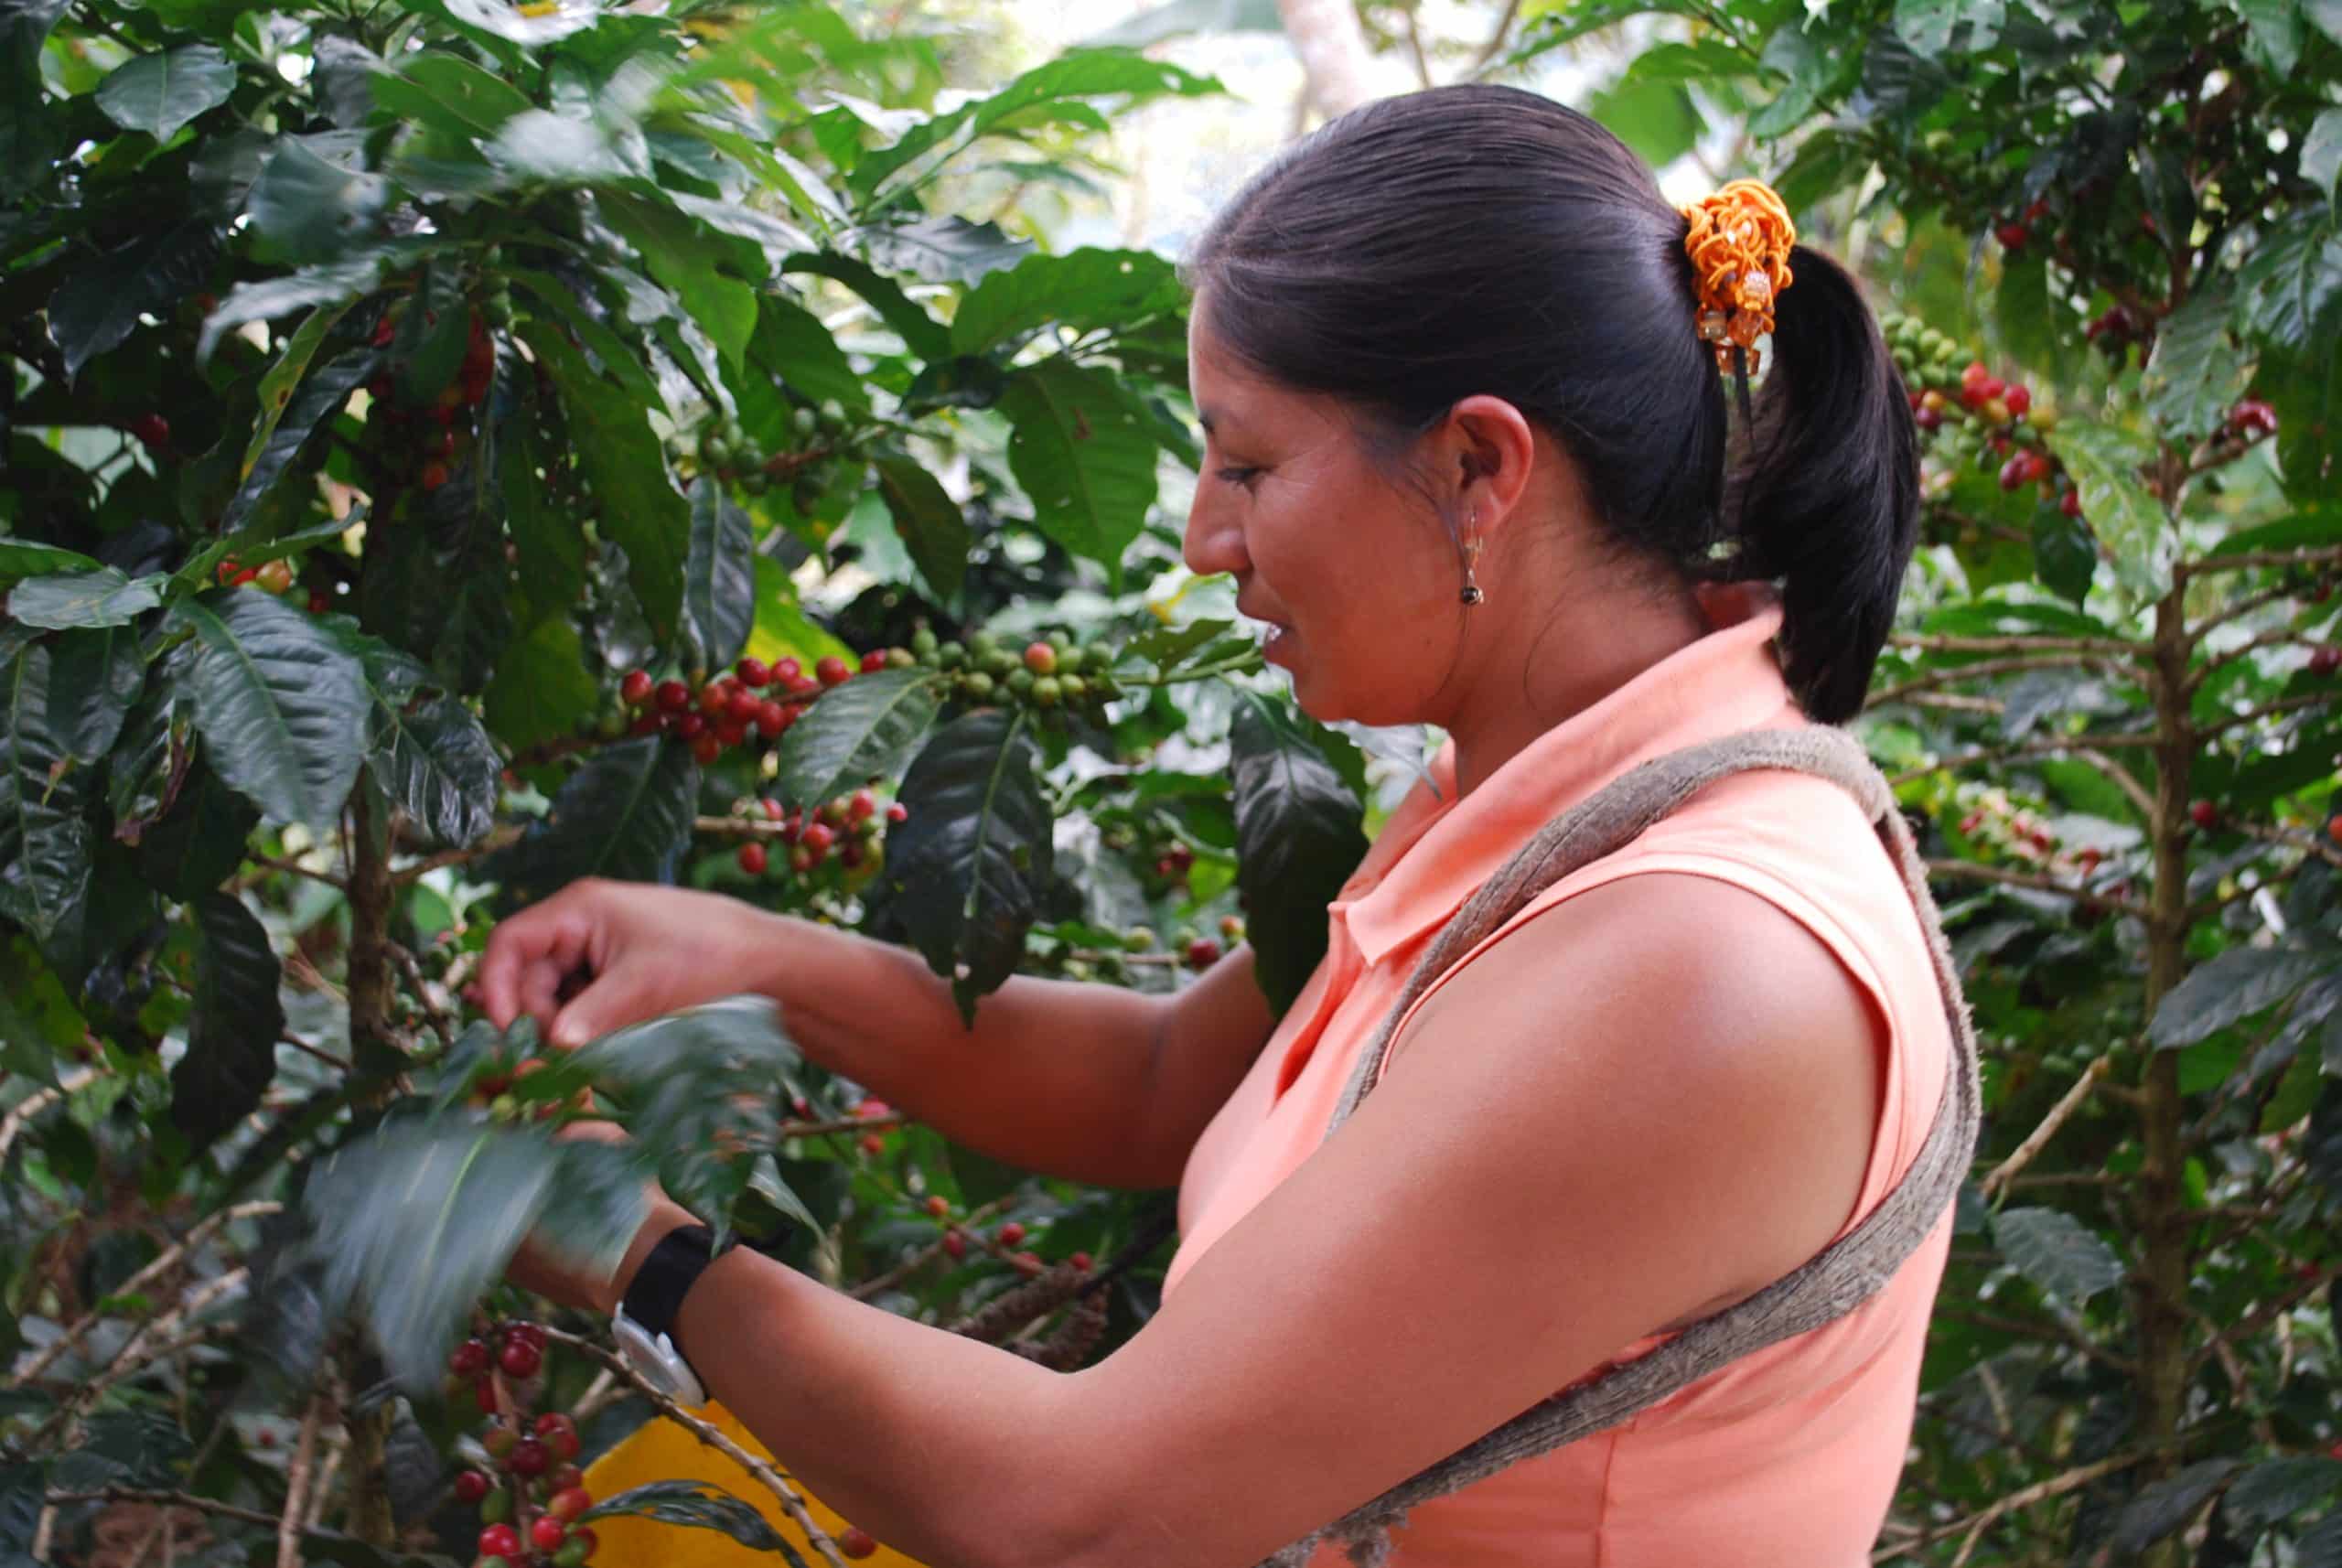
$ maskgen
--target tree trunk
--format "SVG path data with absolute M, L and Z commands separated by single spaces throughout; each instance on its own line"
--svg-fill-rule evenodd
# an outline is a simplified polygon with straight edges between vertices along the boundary
M 2140 1088 L 2143 1155 L 2138 1195 L 2144 1246 L 2133 1288 L 2139 1338 L 2138 1440 L 2163 1448 L 2147 1465 L 2148 1477 L 2163 1479 L 2178 1468 L 2177 1438 L 2185 1419 L 2189 1352 L 2186 1301 L 2192 1270 L 2183 1174 L 2182 1109 L 2176 1051 L 2150 1049 Z M 2153 689 L 2157 714 L 2155 869 L 2148 924 L 2147 973 L 2143 1018 L 2151 1020 L 2160 1001 L 2184 979 L 2188 923 L 2186 849 L 2191 769 L 2197 745 L 2186 685 L 2193 646 L 2186 631 L 2184 576 L 2157 606 Z M 2170 1568 L 2178 1562 L 2175 1544 L 2165 1541 L 2142 1559 L 2151 1568 Z
M 1305 100 L 1326 118 L 1332 119 L 1380 95 L 1370 83 L 1374 67 L 1351 0 L 1277 0 L 1284 28 L 1304 67 L 1306 81 Z

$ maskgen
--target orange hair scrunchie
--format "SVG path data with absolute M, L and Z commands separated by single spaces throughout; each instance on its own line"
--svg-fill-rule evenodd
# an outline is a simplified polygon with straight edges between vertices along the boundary
M 1737 178 L 1700 201 L 1681 209 L 1690 226 L 1684 244 L 1693 264 L 1698 295 L 1697 326 L 1702 339 L 1713 345 L 1720 371 L 1730 372 L 1735 350 L 1746 353 L 1749 373 L 1756 373 L 1760 364 L 1755 343 L 1774 329 L 1774 300 L 1793 280 L 1788 256 L 1797 239 L 1793 220 L 1778 195 L 1761 181 Z

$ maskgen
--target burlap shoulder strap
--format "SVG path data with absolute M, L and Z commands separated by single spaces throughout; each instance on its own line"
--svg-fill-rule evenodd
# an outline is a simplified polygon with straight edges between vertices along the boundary
M 1381 1568 L 1391 1549 L 1387 1534 L 1411 1509 L 1556 1447 L 1614 1426 L 1745 1355 L 1834 1321 L 1878 1293 L 1928 1235 L 1955 1197 L 1972 1159 L 1979 1126 L 1978 1061 L 1968 1011 L 1918 855 L 1886 784 L 1856 740 L 1832 727 L 1746 732 L 1659 757 L 1630 771 L 1557 818 L 1484 884 L 1435 938 L 1364 1053 L 1329 1127 L 1338 1126 L 1375 1086 L 1392 1034 L 1412 1005 L 1456 961 L 1558 879 L 1622 847 L 1704 788 L 1732 774 L 1752 769 L 1794 769 L 1835 782 L 1852 793 L 1873 822 L 1921 918 L 1956 1055 L 1922 1149 L 1900 1182 L 1853 1231 L 1764 1291 L 1693 1324 L 1650 1352 L 1583 1380 L 1445 1459 L 1266 1560 L 1261 1568 L 1299 1568 L 1321 1543 L 1340 1542 L 1361 1568 Z

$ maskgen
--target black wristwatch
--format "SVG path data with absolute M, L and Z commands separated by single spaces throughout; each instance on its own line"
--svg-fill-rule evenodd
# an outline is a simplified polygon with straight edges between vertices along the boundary
M 704 1271 L 737 1242 L 728 1236 L 722 1247 L 716 1247 L 713 1231 L 702 1225 L 685 1225 L 667 1233 L 644 1260 L 626 1292 L 613 1323 L 614 1338 L 622 1356 L 656 1391 L 688 1407 L 706 1404 L 708 1396 L 702 1382 L 675 1343 L 674 1324 L 686 1294 Z

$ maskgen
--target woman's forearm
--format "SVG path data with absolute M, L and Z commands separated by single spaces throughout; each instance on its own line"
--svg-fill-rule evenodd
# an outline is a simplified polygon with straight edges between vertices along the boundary
M 1147 1122 L 1168 1003 L 1117 987 L 1017 977 L 980 1003 L 972 1028 L 962 1024 L 946 983 L 933 974 L 916 952 L 800 918 L 773 916 L 777 929 L 757 949 L 768 957 L 754 975 L 754 987 L 779 1001 L 789 1033 L 815 1063 L 848 1077 L 956 1142 L 1028 1169 L 1104 1185 L 1148 1188 L 1175 1182 L 1184 1152 L 1157 1149 Z
M 805 1487 L 853 1523 L 932 1568 L 1075 1568 L 1107 1487 L 1101 1453 L 1084 1456 L 1066 1418 L 1077 1382 L 1003 1350 L 898 1317 L 832 1291 L 747 1248 L 734 1250 L 704 1272 L 686 1297 L 676 1325 L 680 1344 L 708 1388 Z

